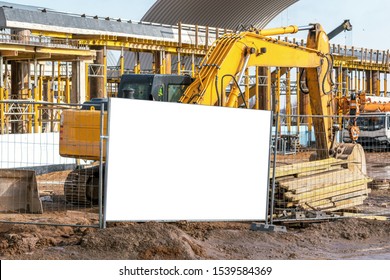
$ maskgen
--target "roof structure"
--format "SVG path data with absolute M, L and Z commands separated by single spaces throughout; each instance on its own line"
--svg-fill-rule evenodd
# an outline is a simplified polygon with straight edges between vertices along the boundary
M 275 17 L 284 10 L 299 0 L 211 0 L 157 0 L 153 6 L 148 10 L 141 20 L 158 23 L 175 25 L 179 22 L 187 24 L 193 24 L 238 30 L 242 27 L 253 26 L 257 28 L 263 28 Z
M 59 32 L 71 34 L 92 35 L 130 36 L 146 38 L 165 38 L 174 40 L 172 32 L 167 31 L 166 27 L 141 24 L 137 22 L 124 22 L 116 20 L 88 17 L 84 15 L 80 15 L 68 14 L 45 9 L 34 8 L 29 6 L 0 6 L 0 28 L 6 28 L 36 30 L 55 32 Z M 170 26 L 168 29 L 171 30 Z
M 44 7 L 40 7 L 31 5 L 27 5 L 19 4 L 8 2 L 0 1 L 0 7 L 6 7 L 11 8 L 22 9 L 34 11 L 37 11 L 45 9 Z

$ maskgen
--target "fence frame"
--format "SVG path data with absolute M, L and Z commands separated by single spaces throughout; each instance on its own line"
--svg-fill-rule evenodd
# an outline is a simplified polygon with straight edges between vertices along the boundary
M 45 218 L 45 210 L 43 214 L 34 214 L 18 213 L 2 213 L 0 214 L 6 218 L 0 218 L 0 223 L 15 224 L 27 224 L 45 226 L 62 226 L 96 228 L 101 228 L 105 227 L 103 211 L 104 206 L 103 197 L 103 172 L 99 172 L 99 190 L 98 207 L 99 207 L 98 214 L 98 224 L 81 224 L 76 220 L 74 224 L 70 223 L 63 223 L 55 221 L 51 222 L 40 222 L 35 221 L 36 215 L 43 215 L 39 217 Z M 13 104 L 29 106 L 35 108 L 39 105 L 48 106 L 50 110 L 79 109 L 83 104 L 56 103 L 46 102 L 36 102 L 32 100 L 0 100 L 0 104 L 3 109 L 7 105 L 9 106 Z M 103 129 L 104 117 L 104 104 L 101 108 L 100 119 L 100 143 L 99 147 L 101 156 L 103 160 L 103 148 L 105 138 Z M 73 206 L 64 201 L 65 203 L 64 209 L 57 211 L 63 212 L 65 217 L 67 211 L 72 210 L 78 206 Z M 20 214 L 24 215 L 23 221 L 18 221 L 18 217 L 14 216 Z M 29 142 L 25 143 L 21 143 L 21 145 L 36 145 L 42 143 L 32 143 Z M 99 164 L 99 169 L 103 171 L 104 165 L 102 159 Z M 13 135 L 7 131 L 0 131 L 8 133 L 1 133 L 0 135 Z M 84 211 L 79 211 L 82 213 L 87 214 L 89 209 L 87 206 Z M 14 220 L 8 220 L 7 215 L 10 214 L 15 218 L 10 217 L 9 219 L 17 218 Z M 47 133 L 41 132 L 32 134 L 44 135 Z M 30 169 L 32 168 L 27 166 L 22 169 Z M 58 130 L 53 133 L 58 133 L 58 138 L 60 133 Z M 38 122 L 31 121 L 37 126 Z M 22 133 L 27 135 L 32 133 Z M 6 123 L 1 123 L 5 125 L 6 127 Z M 0 113 L 4 115 L 4 112 Z
M 276 164 L 292 164 L 288 160 L 284 162 L 286 158 L 298 160 L 294 163 L 301 163 L 297 157 L 297 153 L 284 154 L 278 147 L 279 142 L 275 140 L 279 137 L 279 124 L 280 118 L 286 117 L 331 118 L 333 123 L 342 125 L 336 135 L 336 139 L 339 144 L 349 143 L 344 141 L 346 136 L 347 130 L 345 126 L 347 121 L 351 118 L 355 118 L 357 116 L 351 115 L 317 116 L 309 115 L 305 116 L 301 115 L 279 115 L 278 113 L 274 113 L 274 129 L 272 132 L 272 136 L 274 140 L 270 144 L 274 150 L 273 163 L 273 171 L 270 175 L 270 179 L 272 183 L 277 181 L 275 174 Z M 315 210 L 306 212 L 313 212 L 313 215 L 302 216 L 301 218 L 298 216 L 294 217 L 277 217 L 281 210 L 275 212 L 276 204 L 273 202 L 276 200 L 275 193 L 275 189 L 273 189 L 271 193 L 271 209 L 269 219 L 271 224 L 275 222 L 279 223 L 319 221 L 320 220 L 344 218 L 348 218 L 349 216 L 339 216 L 340 212 L 352 213 L 349 208 L 343 208 L 342 211 L 336 211 L 319 210 L 314 214 Z M 365 203 L 351 208 L 356 208 L 356 214 L 351 216 L 362 217 L 370 216 L 371 218 L 382 219 L 390 219 L 390 211 L 376 207 L 371 208 L 370 203 L 363 202 Z M 316 151 L 318 147 L 313 148 L 313 144 L 315 144 L 315 139 L 311 139 L 315 127 L 311 127 L 312 131 L 298 131 L 298 136 L 307 136 L 307 151 Z M 373 156 L 379 157 L 379 161 L 375 161 L 367 162 L 367 166 L 376 164 L 379 162 L 384 162 L 380 158 L 387 155 L 371 153 L 365 149 L 364 150 L 365 160 L 368 156 L 372 160 Z M 373 199 L 375 202 L 377 194 L 373 194 L 369 182 L 368 187 L 367 200 Z M 390 195 L 384 198 L 390 206 Z M 369 116 L 360 115 L 358 117 L 363 118 Z M 372 178 L 368 172 L 366 176 Z M 387 151 L 390 151 L 390 146 L 389 144 Z M 390 122 L 390 118 L 386 118 L 388 122 Z M 390 167 L 390 162 L 388 164 Z M 390 191 L 390 186 L 388 188 Z
M 0 219 L 0 223 L 21 224 L 43 225 L 58 226 L 86 227 L 101 228 L 106 228 L 106 206 L 107 190 L 106 186 L 107 178 L 107 171 L 104 164 L 104 147 L 107 149 L 106 162 L 108 162 L 109 123 L 110 116 L 109 112 L 110 108 L 109 102 L 107 109 L 103 104 L 100 109 L 100 132 L 99 147 L 100 151 L 99 172 L 99 183 L 98 220 L 98 224 L 88 225 L 55 223 L 45 223 L 29 221 L 8 221 L 4 219 Z M 281 115 L 278 113 L 273 113 L 271 120 L 271 130 L 269 143 L 270 147 L 269 162 L 268 166 L 270 171 L 272 166 L 272 175 L 270 172 L 270 178 L 268 186 L 267 209 L 267 217 L 266 224 L 272 225 L 276 222 L 283 222 L 287 220 L 283 219 L 279 219 L 274 216 L 278 213 L 275 210 L 276 168 L 278 161 L 278 147 L 279 143 L 275 140 L 280 136 L 278 128 L 282 117 L 309 117 L 313 118 L 317 117 L 321 118 L 331 118 L 339 122 L 340 118 L 347 119 L 354 116 L 342 115 L 344 116 L 313 116 L 293 115 L 289 116 Z M 41 105 L 56 106 L 56 110 L 59 106 L 70 107 L 75 106 L 79 107 L 82 104 L 65 104 L 42 102 L 38 102 L 26 101 L 22 102 L 18 100 L 16 103 L 31 104 L 34 106 Z M 107 117 L 107 134 L 104 130 L 104 113 L 106 109 L 108 112 Z M 0 104 L 9 104 L 13 102 L 10 100 L 1 100 Z M 390 216 L 390 214 L 385 211 L 377 214 L 384 214 Z M 342 127 L 339 137 L 342 141 Z M 294 157 L 297 154 L 290 154 L 286 156 Z M 305 221 L 310 220 L 317 220 L 317 218 L 311 219 L 305 219 Z M 322 219 L 325 217 L 319 216 L 318 219 Z M 299 136 L 303 131 L 298 131 Z M 344 218 L 342 217 L 332 217 L 335 218 Z M 373 215 L 371 214 L 362 214 L 365 215 Z

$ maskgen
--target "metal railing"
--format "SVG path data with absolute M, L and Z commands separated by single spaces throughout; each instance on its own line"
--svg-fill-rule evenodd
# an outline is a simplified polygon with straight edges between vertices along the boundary
M 27 35 L 14 34 L 2 32 L 0 35 L 0 44 L 12 44 L 32 46 L 51 47 L 61 48 L 74 49 L 80 49 L 87 50 L 90 48 L 84 44 L 80 44 L 80 40 L 70 39 L 62 39 L 45 36 Z

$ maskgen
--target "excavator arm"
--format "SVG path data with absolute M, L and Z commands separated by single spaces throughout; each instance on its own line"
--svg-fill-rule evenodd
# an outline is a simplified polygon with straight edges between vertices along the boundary
M 238 99 L 240 95 L 239 83 L 247 68 L 252 66 L 273 67 L 297 67 L 307 69 L 307 85 L 309 89 L 310 98 L 313 115 L 324 116 L 333 116 L 332 96 L 331 91 L 332 86 L 330 76 L 332 68 L 332 60 L 329 54 L 329 44 L 327 36 L 319 24 L 315 24 L 300 28 L 296 26 L 266 30 L 260 30 L 235 34 L 226 34 L 216 41 L 202 62 L 196 79 L 185 91 L 179 102 L 217 106 L 234 107 L 239 107 Z M 316 118 L 314 124 L 315 134 L 317 142 L 318 158 L 328 158 L 332 139 L 332 123 L 331 119 Z M 273 39 L 268 36 L 295 33 L 301 30 L 309 30 L 307 46 L 305 47 Z M 226 88 L 232 84 L 230 92 L 226 93 Z

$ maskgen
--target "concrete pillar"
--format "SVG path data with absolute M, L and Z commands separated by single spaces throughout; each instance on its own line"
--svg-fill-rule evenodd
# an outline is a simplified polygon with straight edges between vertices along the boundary
M 366 86 L 365 87 L 366 94 L 371 95 L 374 93 L 373 88 L 373 81 L 372 76 L 373 72 L 369 70 L 368 70 L 366 71 L 365 72 L 365 78 L 366 76 L 365 82 Z
M 172 74 L 172 57 L 171 53 L 166 53 L 165 56 L 165 74 Z
M 86 66 L 84 61 L 76 61 L 72 62 L 72 73 L 71 82 L 72 80 L 71 95 L 70 102 L 76 104 L 85 102 L 86 98 L 86 75 L 85 77 L 86 70 L 85 68 Z
M 11 92 L 10 99 L 20 99 L 27 98 L 29 83 L 28 77 L 29 79 L 30 64 L 27 62 L 20 62 L 13 61 L 11 64 Z M 31 35 L 31 31 L 27 30 L 13 30 L 11 34 L 14 34 L 16 39 L 22 43 L 27 43 L 29 40 L 29 36 Z M 11 127 L 11 133 L 21 133 L 25 131 L 23 123 L 19 122 L 12 122 Z M 10 119 L 16 119 L 12 115 Z
M 379 71 L 373 71 L 372 74 L 372 91 L 373 95 L 380 96 L 380 75 Z
M 29 80 L 28 82 L 29 64 L 26 62 L 21 62 L 11 61 L 11 90 L 10 99 L 26 99 L 28 96 L 28 88 Z M 17 121 L 11 123 L 11 133 L 21 133 L 25 132 L 24 123 Z M 11 120 L 16 120 L 19 118 L 11 115 Z
M 154 61 L 155 73 L 157 74 L 161 74 L 163 70 L 162 63 L 162 58 L 161 51 L 158 51 L 154 53 Z

